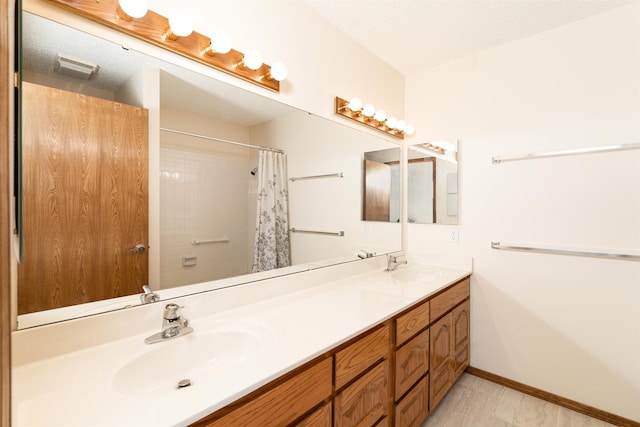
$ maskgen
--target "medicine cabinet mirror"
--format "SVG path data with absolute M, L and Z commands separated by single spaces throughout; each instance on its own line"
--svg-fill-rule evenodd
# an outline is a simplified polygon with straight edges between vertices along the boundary
M 23 11 L 21 77 L 23 84 L 76 95 L 83 103 L 81 107 L 54 102 L 47 112 L 54 118 L 27 121 L 38 126 L 37 137 L 49 141 L 48 166 L 37 170 L 50 180 L 47 194 L 34 202 L 42 222 L 33 218 L 34 208 L 24 203 L 24 256 L 18 272 L 19 329 L 141 304 L 142 285 L 148 285 L 162 300 L 360 259 L 356 256 L 363 250 L 380 255 L 401 249 L 401 226 L 397 223 L 368 223 L 365 229 L 361 220 L 362 152 L 373 150 L 399 149 L 395 143 L 297 109 L 215 79 L 217 71 L 194 65 L 186 69 L 156 58 L 167 58 L 167 53 L 149 45 L 142 53 Z M 94 168 L 102 159 L 91 161 L 87 155 L 98 146 L 88 144 L 87 134 L 106 127 L 108 138 L 126 128 L 127 119 L 83 127 L 85 108 L 94 98 L 117 106 L 129 104 L 148 115 L 148 129 L 134 128 L 132 135 L 148 134 L 148 146 L 139 149 L 149 160 L 133 157 L 134 166 L 125 167 L 127 176 L 148 177 L 148 190 L 137 207 L 146 214 L 148 236 L 140 234 L 137 241 L 118 243 L 115 256 L 119 263 L 131 256 L 138 260 L 135 269 L 148 268 L 140 282 L 129 283 L 120 277 L 114 278 L 98 297 L 88 297 L 94 284 L 88 273 L 111 255 L 92 260 L 91 248 L 97 247 L 91 238 L 106 239 L 105 234 L 97 228 L 106 215 L 91 215 L 93 222 L 68 223 L 65 215 L 73 209 L 83 212 L 87 200 L 98 197 L 97 192 L 82 186 L 71 189 L 54 178 L 65 176 L 76 183 L 107 182 L 112 179 Z M 287 158 L 289 214 L 290 240 L 291 266 L 269 271 L 251 272 L 256 211 L 256 170 L 259 150 L 200 137 L 201 135 L 284 151 Z M 80 142 L 63 147 L 58 137 L 75 119 L 80 127 Z M 59 236 L 45 233 L 49 229 L 79 232 L 79 243 L 70 249 L 60 245 Z M 24 174 L 28 174 L 29 141 L 22 140 Z M 26 117 L 33 106 L 33 98 L 23 98 L 22 117 Z M 33 176 L 23 176 L 23 194 L 30 193 Z M 87 163 L 82 167 L 65 156 L 72 151 Z M 122 227 L 135 219 L 115 211 Z M 27 279 L 27 268 L 39 270 L 39 280 Z M 324 175 L 335 175 L 324 179 L 294 179 Z M 79 116 L 66 108 L 82 111 Z M 70 179 L 69 170 L 79 175 Z
M 457 159 L 458 141 L 438 141 L 430 143 L 408 146 L 407 183 L 407 199 L 408 222 L 426 224 L 458 224 L 458 167 Z M 400 152 L 396 149 L 383 149 L 364 153 L 363 165 L 362 216 L 364 221 L 399 222 L 401 217 L 401 181 Z

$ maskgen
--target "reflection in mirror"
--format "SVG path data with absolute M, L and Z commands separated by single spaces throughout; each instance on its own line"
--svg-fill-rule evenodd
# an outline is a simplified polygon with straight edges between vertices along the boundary
M 18 270 L 19 328 L 27 327 L 141 304 L 144 284 L 162 300 L 355 260 L 361 250 L 382 254 L 401 249 L 401 225 L 389 223 L 362 224 L 360 195 L 362 152 L 398 147 L 389 141 L 301 111 L 200 74 L 24 12 L 22 78 L 31 95 L 24 98 L 22 116 L 30 118 L 31 133 L 23 138 L 25 186 L 25 231 L 25 258 Z M 278 177 L 283 187 L 280 206 L 288 205 L 288 215 L 278 220 L 282 234 L 289 240 L 284 253 L 276 256 L 272 270 L 255 269 L 255 231 L 258 224 L 258 183 L 268 161 L 260 158 L 260 152 L 284 152 Z M 326 179 L 290 180 L 290 177 L 336 175 Z M 292 228 L 315 233 L 289 233 Z
M 458 142 L 438 141 L 429 143 L 410 146 L 408 150 L 408 190 L 408 222 L 428 224 L 434 223 L 439 224 L 458 224 L 458 165 L 457 160 Z
M 401 216 L 401 182 L 400 151 L 399 147 L 389 149 L 373 151 L 364 153 L 363 168 L 363 202 L 362 217 L 364 221 L 400 222 Z

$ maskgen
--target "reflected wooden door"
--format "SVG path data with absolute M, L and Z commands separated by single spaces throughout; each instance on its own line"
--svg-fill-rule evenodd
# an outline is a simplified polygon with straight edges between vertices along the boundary
M 384 221 L 388 222 L 390 219 L 390 204 L 391 182 L 391 169 L 389 165 L 383 163 L 365 159 L 365 172 L 364 195 L 363 200 L 364 220 L 369 221 Z
M 24 248 L 23 261 L 18 270 L 18 310 L 20 314 L 84 303 L 142 292 L 142 285 L 148 284 L 148 258 L 146 247 L 148 240 L 148 113 L 145 109 L 32 84 L 23 83 L 23 135 L 22 139 L 23 175 Z M 135 245 L 142 245 L 145 250 L 134 251 Z

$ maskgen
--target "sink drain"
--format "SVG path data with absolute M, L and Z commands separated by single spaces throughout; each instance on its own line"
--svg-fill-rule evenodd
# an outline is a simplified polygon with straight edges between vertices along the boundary
M 178 389 L 186 388 L 187 387 L 191 386 L 191 380 L 189 379 L 183 379 L 178 382 Z

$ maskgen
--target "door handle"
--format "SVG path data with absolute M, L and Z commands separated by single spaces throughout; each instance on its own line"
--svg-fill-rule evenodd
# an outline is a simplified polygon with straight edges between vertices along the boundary
M 145 252 L 146 248 L 147 248 L 146 245 L 142 244 L 137 244 L 132 248 L 130 250 L 131 252 L 136 253 L 141 253 Z

